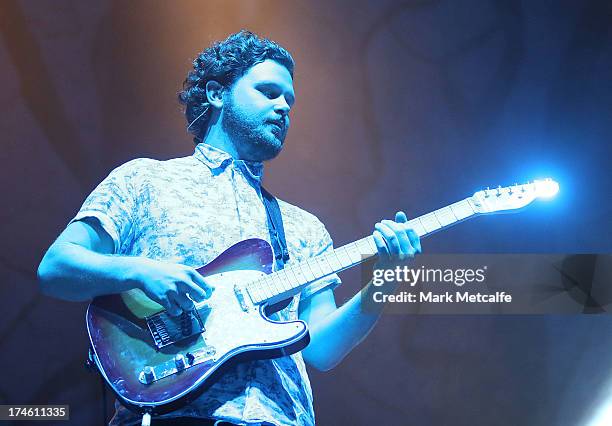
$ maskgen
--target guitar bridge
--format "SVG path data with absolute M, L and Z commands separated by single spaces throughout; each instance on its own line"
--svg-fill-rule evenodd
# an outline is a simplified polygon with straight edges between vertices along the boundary
M 183 312 L 180 316 L 174 317 L 169 315 L 166 311 L 162 311 L 151 316 L 145 318 L 146 322 L 155 345 L 158 350 L 166 346 L 173 344 L 204 332 L 205 328 L 202 320 L 197 310 L 195 309 L 188 312 Z

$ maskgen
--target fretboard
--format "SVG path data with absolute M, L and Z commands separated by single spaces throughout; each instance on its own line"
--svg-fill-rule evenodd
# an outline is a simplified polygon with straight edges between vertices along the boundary
M 373 238 L 371 235 L 327 252 L 268 275 L 247 284 L 246 289 L 253 303 L 258 304 L 267 302 L 275 303 L 297 294 L 306 286 L 312 282 L 357 265 L 377 255 L 377 249 Z M 406 228 L 412 228 L 421 238 L 466 219 L 477 214 L 471 203 L 471 197 L 406 222 Z

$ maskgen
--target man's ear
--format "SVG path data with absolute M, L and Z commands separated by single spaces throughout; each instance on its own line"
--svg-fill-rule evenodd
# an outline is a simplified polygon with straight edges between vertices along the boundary
M 223 105 L 223 94 L 224 86 L 218 82 L 213 80 L 211 80 L 206 83 L 206 91 L 207 99 L 211 106 L 215 107 L 220 109 Z

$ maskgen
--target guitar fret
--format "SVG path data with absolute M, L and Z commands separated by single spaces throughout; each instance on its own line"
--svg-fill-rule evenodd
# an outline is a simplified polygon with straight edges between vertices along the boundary
M 334 271 L 338 272 L 339 271 L 344 267 L 338 256 L 335 249 L 329 255 L 330 260 L 330 264 L 334 270 Z
M 328 274 L 327 270 L 327 266 L 323 260 L 323 256 L 318 255 L 320 256 L 317 256 L 312 259 L 315 263 L 321 272 L 321 274 L 316 278 L 321 278 Z
M 329 263 L 326 259 L 325 256 L 317 256 L 316 258 L 320 268 L 323 273 L 323 277 L 330 274 L 334 272 L 333 269 Z
M 295 277 L 296 276 L 291 273 L 291 269 L 287 268 L 283 269 L 284 275 L 288 278 L 280 283 L 283 291 L 291 290 L 293 288 L 293 284 L 295 281 Z
M 285 284 L 286 289 L 292 289 L 304 284 L 304 283 L 303 279 L 298 276 L 294 267 L 290 267 L 292 268 L 287 268 L 287 274 L 289 277 L 289 281 Z
M 265 277 L 264 295 L 265 295 L 266 299 L 271 297 L 272 296 L 273 296 L 276 291 L 275 285 L 275 281 L 274 277 L 276 273 L 274 273 Z
M 260 302 L 266 299 L 265 295 L 263 291 L 263 288 L 260 281 L 260 283 L 256 288 L 256 296 L 258 300 L 258 302 Z
M 445 207 L 445 208 L 434 211 L 434 213 L 436 217 L 442 226 L 447 226 L 455 222 L 456 221 L 453 214 L 451 210 Z
M 430 233 L 440 228 L 436 226 L 431 222 L 430 216 L 429 218 L 428 215 L 424 215 L 419 218 L 420 221 L 422 225 L 426 232 L 426 233 Z
M 423 222 L 422 217 L 418 217 L 420 218 L 417 218 L 419 224 L 422 229 L 423 229 L 424 233 L 423 235 L 425 235 L 431 231 L 428 231 L 426 226 L 425 226 Z
M 314 281 L 316 277 L 316 276 L 307 260 L 303 264 L 306 277 L 308 278 L 308 282 Z
M 358 240 L 353 244 L 355 244 L 355 248 L 357 252 L 360 256 L 360 260 L 362 259 L 365 254 L 367 254 L 367 246 L 365 251 L 364 248 L 362 244 L 363 242 L 362 240 Z
M 279 293 L 281 293 L 287 290 L 287 286 L 290 285 L 291 279 L 291 278 L 287 269 L 282 269 L 284 270 L 279 271 L 278 280 Z
M 268 284 L 267 283 L 267 277 L 262 277 L 262 278 L 259 285 L 259 289 L 261 296 L 262 300 L 268 298 L 266 290 Z
M 471 205 L 466 201 L 468 200 L 464 200 L 459 202 L 458 201 L 457 205 L 459 212 L 461 215 L 461 219 L 466 219 L 464 218 L 469 217 L 474 214 L 474 210 L 473 210 Z
M 448 206 L 446 208 L 454 218 L 455 222 L 459 221 L 460 220 L 457 216 L 455 212 L 452 207 L 452 205 Z
M 350 244 L 350 251 L 352 264 L 358 264 L 361 260 L 361 255 L 356 242 L 354 242 Z
M 432 222 L 432 224 L 438 229 L 440 229 L 442 226 L 435 213 L 435 211 L 433 212 L 431 212 L 425 216 Z
M 262 300 L 267 298 L 268 297 L 267 294 L 266 289 L 268 285 L 267 282 L 267 277 L 264 277 L 260 282 L 260 283 L 259 287 L 262 298 Z
M 248 294 L 252 301 L 255 303 L 258 298 L 256 293 L 256 289 L 255 282 L 252 282 L 245 286 L 245 290 Z
M 257 299 L 261 299 L 260 283 L 260 279 L 257 280 L 252 282 L 251 282 L 248 287 L 249 292 L 252 296 L 253 298 Z
M 340 260 L 340 254 L 341 256 L 342 254 L 345 258 L 344 262 L 341 260 L 342 265 L 346 268 L 347 267 L 351 266 L 352 262 L 350 261 L 350 257 L 347 252 L 345 246 L 343 246 L 335 250 Z
M 319 260 L 318 256 L 311 259 L 310 260 L 316 267 L 318 272 L 316 276 L 317 280 L 325 275 L 326 275 Z
M 307 280 L 307 282 L 310 282 L 314 280 L 316 276 L 315 275 L 307 261 L 305 261 L 299 265 L 303 273 Z
M 265 297 L 261 289 L 261 285 L 255 287 L 255 296 L 257 300 L 257 302 L 260 302 L 265 299 Z
M 273 278 L 269 275 L 265 277 L 265 286 L 263 286 L 264 291 L 264 295 L 268 298 L 272 297 L 274 294 L 273 290 L 274 282 Z
M 276 279 L 276 273 L 269 275 L 266 277 L 267 285 L 265 288 L 266 292 L 266 298 L 272 297 L 277 291 L 276 286 L 276 282 L 275 277 Z
M 297 285 L 301 285 L 306 283 L 307 281 L 301 269 L 298 265 L 295 265 L 291 267 L 291 269 L 293 274 L 296 278 Z
M 282 282 L 282 285 L 283 291 L 286 291 L 294 288 L 297 284 L 297 279 L 291 268 L 287 268 L 285 269 L 284 269 L 287 280 Z
M 295 287 L 305 284 L 307 281 L 303 275 L 304 274 L 298 274 L 302 271 L 298 268 L 296 268 L 292 266 L 289 270 L 290 270 L 294 278 L 295 285 L 291 285 L 292 288 Z
M 462 200 L 462 201 L 452 204 L 450 207 L 453 212 L 459 221 L 472 215 L 474 212 L 470 205 L 466 200 Z
M 357 251 L 355 250 L 354 243 L 352 243 L 345 246 L 347 251 L 347 253 L 351 261 L 351 264 L 355 264 L 359 262 L 361 259 L 361 257 Z
M 361 248 L 360 251 L 362 259 L 371 257 L 377 253 L 377 251 L 376 247 L 372 248 L 372 244 L 371 237 L 367 237 L 362 239 L 357 242 L 359 247 Z
M 336 270 L 332 265 L 330 261 L 330 257 L 329 254 L 325 254 L 327 255 L 322 256 L 322 258 L 325 262 L 329 268 L 330 273 L 332 273 L 336 272 Z
M 407 227 L 413 229 L 419 237 L 427 234 L 427 232 L 420 221 L 418 217 L 414 219 L 407 222 Z

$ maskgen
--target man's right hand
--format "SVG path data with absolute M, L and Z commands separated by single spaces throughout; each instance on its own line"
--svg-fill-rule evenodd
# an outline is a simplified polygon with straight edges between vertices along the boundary
M 201 302 L 212 294 L 213 288 L 195 269 L 184 265 L 138 257 L 116 255 L 113 239 L 103 228 L 96 218 L 83 218 L 85 219 L 70 223 L 48 250 L 40 264 L 38 273 L 41 289 L 45 294 L 65 300 L 78 301 L 86 301 L 99 296 L 110 294 L 117 294 L 135 288 L 141 289 L 148 297 L 161 305 L 173 316 L 193 309 L 193 302 Z
M 133 278 L 140 289 L 150 298 L 164 307 L 170 315 L 177 316 L 194 308 L 194 302 L 200 302 L 210 297 L 215 288 L 205 281 L 204 277 L 193 268 L 183 265 L 143 258 L 139 259 Z

